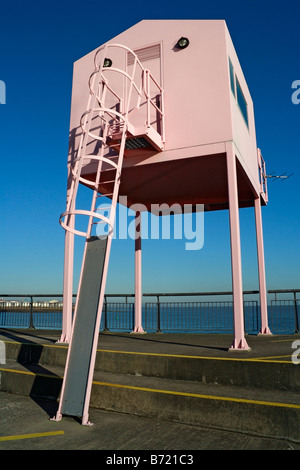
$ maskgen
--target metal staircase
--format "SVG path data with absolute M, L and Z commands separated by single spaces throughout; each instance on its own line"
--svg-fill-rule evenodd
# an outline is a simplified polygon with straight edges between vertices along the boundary
M 88 420 L 88 412 L 105 289 L 106 279 L 124 156 L 128 151 L 150 147 L 156 151 L 163 151 L 165 137 L 163 89 L 153 77 L 149 70 L 145 69 L 135 53 L 125 46 L 118 44 L 107 44 L 97 51 L 94 58 L 95 68 L 89 79 L 89 97 L 87 107 L 81 118 L 80 124 L 82 131 L 76 156 L 71 163 L 71 181 L 68 193 L 66 210 L 60 217 L 60 223 L 66 231 L 85 237 L 86 241 L 70 340 L 60 401 L 57 413 L 53 420 L 59 421 L 64 414 L 82 417 L 82 424 L 90 424 Z M 90 205 L 88 209 L 77 208 L 77 198 L 80 184 L 92 189 Z M 84 216 L 87 221 L 84 229 L 78 228 L 76 222 L 78 216 Z M 111 199 L 111 203 L 104 207 L 99 203 L 103 197 Z

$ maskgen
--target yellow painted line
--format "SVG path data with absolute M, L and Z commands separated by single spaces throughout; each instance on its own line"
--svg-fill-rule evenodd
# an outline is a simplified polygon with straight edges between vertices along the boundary
M 289 339 L 287 339 L 273 340 L 269 342 L 292 342 L 296 340 L 291 338 Z
M 251 361 L 254 359 L 232 358 L 215 357 L 203 356 L 182 355 L 174 354 L 159 353 L 139 352 L 127 351 L 111 350 L 107 350 L 97 349 L 97 352 L 104 352 L 120 354 L 142 355 L 150 356 L 163 357 L 185 358 L 198 359 L 220 360 L 229 361 Z
M 93 381 L 93 384 L 98 385 L 110 387 L 121 388 L 140 391 L 173 395 L 191 397 L 214 400 L 233 402 L 244 403 L 259 405 L 292 408 L 296 409 L 300 409 L 300 405 L 284 403 L 262 401 L 231 397 L 217 396 L 184 392 L 173 391 L 169 390 L 155 389 L 134 386 L 128 385 L 107 383 L 105 382 Z M 16 371 L 18 370 L 0 368 L 0 371 L 7 371 L 30 375 L 39 375 L 46 376 L 52 378 L 62 379 L 62 377 L 43 374 L 35 374 L 29 371 Z
M 106 352 L 120 354 L 144 355 L 150 356 L 165 357 L 183 358 L 194 359 L 216 360 L 223 361 L 228 361 L 251 362 L 273 362 L 268 359 L 266 361 L 264 357 L 260 358 L 237 358 L 221 357 L 199 356 L 184 355 L 168 354 L 157 353 L 141 352 L 120 351 L 110 350 L 105 350 L 97 349 L 97 352 Z M 290 361 L 273 361 L 277 363 L 283 362 L 281 363 L 290 363 Z M 290 357 L 288 356 L 281 356 L 284 357 Z M 276 357 L 278 356 L 273 356 Z
M 63 348 L 67 349 L 69 347 L 59 344 L 50 344 L 32 343 L 24 343 L 16 341 L 3 340 L 4 343 L 15 344 L 28 345 L 33 346 L 37 346 L 50 347 Z
M 262 361 L 273 362 L 270 360 L 274 359 L 279 358 L 285 358 L 287 357 L 291 359 L 291 354 L 289 355 L 272 356 L 267 357 L 266 355 L 266 357 L 256 358 L 257 361 Z M 273 361 L 277 363 L 277 362 L 281 363 L 279 362 L 285 362 L 283 363 L 291 362 L 289 361 Z
M 289 408 L 300 409 L 300 405 L 283 403 L 277 402 L 271 402 L 230 397 L 218 396 L 199 394 L 184 392 L 173 391 L 157 389 L 152 389 L 148 388 L 125 385 L 107 383 L 94 381 L 93 384 L 111 387 L 131 389 L 132 390 L 142 391 L 172 395 L 200 398 L 214 400 L 234 402 L 253 404 L 260 405 L 280 407 L 285 407 Z
M 110 353 L 121 354 L 146 356 L 163 357 L 185 358 L 192 359 L 198 359 L 226 361 L 251 362 L 272 362 L 272 358 L 273 357 L 245 358 L 219 357 L 203 356 L 184 355 L 176 354 L 157 353 L 143 352 L 127 351 L 119 350 L 97 349 L 97 352 L 106 353 Z M 62 348 L 67 349 L 69 346 L 48 345 L 36 343 L 34 344 L 38 346 Z M 282 361 L 274 360 L 273 362 L 278 363 L 289 363 L 292 361 Z M 3 341 L 10 343 L 20 344 L 19 342 L 7 341 Z M 283 357 L 290 357 L 288 356 L 281 356 Z M 275 358 L 280 356 L 274 356 Z M 231 352 L 228 353 L 231 354 Z
M 51 374 L 35 373 L 31 371 L 20 370 L 5 368 L 0 368 L 0 371 L 6 372 L 11 372 L 21 374 L 36 376 L 43 377 L 58 379 L 63 379 L 63 377 L 62 376 L 52 375 Z
M 13 435 L 0 437 L 0 442 L 6 441 L 17 440 L 32 438 L 36 438 L 52 436 L 63 435 L 64 433 L 64 431 L 55 431 L 51 432 L 35 433 L 29 434 Z
M 203 356 L 197 356 L 185 355 L 173 354 L 159 353 L 139 352 L 129 351 L 109 350 L 97 349 L 97 352 L 105 352 L 119 354 L 141 355 L 151 356 L 162 357 L 167 357 L 184 358 L 199 359 L 228 360 L 242 360 L 244 359 L 232 358 L 211 357 Z

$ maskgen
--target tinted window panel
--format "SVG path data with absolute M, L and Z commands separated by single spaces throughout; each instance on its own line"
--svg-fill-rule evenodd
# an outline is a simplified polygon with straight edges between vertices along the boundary
M 231 89 L 235 97 L 235 88 L 234 71 L 233 66 L 230 59 L 229 60 L 229 65 L 230 77 L 230 81 Z
M 238 104 L 244 118 L 247 125 L 248 127 L 248 118 L 247 103 L 239 83 L 237 79 L 236 80 L 237 99 Z

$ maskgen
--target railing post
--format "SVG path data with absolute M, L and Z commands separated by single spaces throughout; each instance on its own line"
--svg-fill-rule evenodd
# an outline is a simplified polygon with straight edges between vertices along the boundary
M 30 296 L 31 301 L 30 310 L 30 314 L 29 329 L 35 329 L 34 323 L 33 320 L 33 296 Z
M 295 314 L 295 333 L 298 333 L 299 331 L 299 325 L 298 312 L 297 303 L 296 292 L 294 291 L 294 298 Z
M 135 325 L 135 308 L 134 304 L 130 304 L 131 308 L 132 322 L 132 330 L 130 331 L 134 331 Z
M 104 296 L 104 331 L 107 332 L 109 331 L 107 321 L 107 298 L 108 297 Z
M 159 295 L 157 295 L 157 328 L 156 333 L 162 333 L 161 330 L 161 323 L 160 308 L 160 304 Z

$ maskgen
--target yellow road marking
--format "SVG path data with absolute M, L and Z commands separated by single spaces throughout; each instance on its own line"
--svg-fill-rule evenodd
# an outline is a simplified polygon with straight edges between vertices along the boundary
M 23 374 L 35 376 L 51 378 L 58 379 L 63 379 L 63 377 L 61 376 L 54 375 L 43 373 L 35 373 L 30 371 L 20 370 L 5 368 L 0 368 L 0 371 L 6 372 L 4 371 L 11 372 L 21 374 Z
M 287 355 L 273 356 L 271 356 L 267 357 L 269 356 L 258 358 L 255 359 L 258 361 L 264 361 L 271 362 L 270 360 L 278 358 L 284 358 L 286 357 L 291 358 L 291 354 Z M 279 362 L 291 362 L 289 361 L 273 361 L 277 363 L 277 362 L 281 363 Z
M 0 437 L 0 442 L 14 440 L 26 439 L 31 438 L 35 438 L 51 436 L 62 435 L 64 434 L 64 431 L 55 431 L 51 432 L 35 433 L 29 434 L 13 435 Z
M 291 342 L 295 340 L 296 339 L 289 338 L 291 339 L 287 339 L 273 340 L 269 342 L 288 342 L 292 341 Z
M 111 387 L 125 388 L 140 391 L 159 393 L 163 394 L 184 396 L 191 397 L 207 399 L 224 401 L 246 403 L 260 405 L 265 405 L 270 406 L 291 408 L 300 409 L 300 405 L 283 403 L 277 402 L 271 402 L 230 397 L 208 395 L 192 393 L 166 390 L 145 388 L 143 387 L 138 387 L 127 385 L 114 384 L 94 381 L 93 384 Z
M 226 361 L 252 362 L 272 362 L 272 359 L 283 357 L 292 357 L 288 355 L 278 356 L 245 358 L 222 357 L 200 356 L 186 355 L 174 354 L 158 353 L 142 352 L 115 350 L 97 349 L 97 352 L 106 353 L 104 352 L 111 353 L 120 354 L 152 356 L 161 357 L 170 357 L 179 358 L 198 359 L 213 360 Z M 41 345 L 37 343 L 35 344 L 46 347 L 68 348 L 68 346 L 46 345 Z M 274 360 L 274 362 L 279 363 L 291 363 L 291 361 L 282 361 Z M 5 342 L 9 342 L 19 344 L 18 342 L 4 341 Z M 281 340 L 284 341 L 292 341 L 290 340 Z
M 67 349 L 68 347 L 68 345 L 64 346 L 64 345 L 53 344 L 49 344 L 33 343 L 23 343 L 16 341 L 3 340 L 4 343 L 20 344 L 24 345 L 37 346 L 50 347 L 63 348 Z
M 191 397 L 207 399 L 224 401 L 245 403 L 270 406 L 291 408 L 300 409 L 300 405 L 292 404 L 288 403 L 272 402 L 239 398 L 231 397 L 217 396 L 184 392 L 173 391 L 171 390 L 154 389 L 134 386 L 128 385 L 107 383 L 105 382 L 93 381 L 93 384 L 97 385 L 120 388 L 124 388 L 133 390 L 164 394 L 184 396 Z M 52 378 L 62 379 L 62 377 L 43 374 L 35 374 L 29 371 L 19 371 L 11 369 L 0 368 L 0 371 L 7 371 L 24 374 L 31 375 L 39 375 L 46 376 Z
M 271 362 L 270 360 L 272 357 L 266 359 L 265 357 L 259 358 L 235 358 L 221 357 L 199 356 L 184 355 L 168 354 L 155 353 L 143 352 L 134 352 L 109 350 L 105 350 L 97 349 L 97 352 L 104 352 L 121 354 L 146 355 L 150 356 L 167 357 L 181 358 L 196 359 L 216 360 L 223 361 L 230 361 L 249 362 L 253 362 L 257 361 L 262 362 Z M 286 363 L 290 363 L 290 361 L 273 361 L 279 363 L 281 362 Z M 288 356 L 273 356 L 276 357 L 291 357 L 287 355 Z

